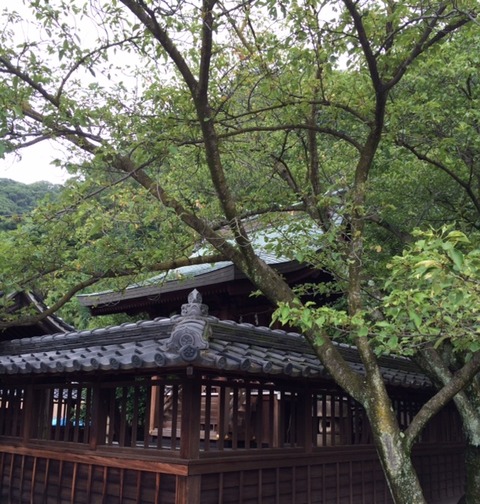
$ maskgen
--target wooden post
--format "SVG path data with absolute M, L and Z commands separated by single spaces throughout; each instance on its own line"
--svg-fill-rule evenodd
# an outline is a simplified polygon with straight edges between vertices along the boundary
M 312 453 L 313 438 L 312 397 L 312 393 L 310 389 L 306 388 L 299 392 L 298 401 L 299 399 L 298 410 L 298 419 L 296 423 L 296 427 L 298 431 L 297 436 L 297 442 L 302 446 L 303 446 L 306 453 Z
M 96 449 L 98 445 L 105 444 L 106 436 L 109 390 L 102 389 L 99 382 L 93 385 L 92 392 L 93 395 L 92 400 L 92 405 L 91 424 L 89 445 L 91 449 Z
M 37 412 L 34 407 L 35 397 L 33 388 L 33 384 L 28 384 L 25 389 L 25 394 L 24 399 L 22 417 L 23 415 L 23 431 L 22 433 L 23 443 L 28 443 L 32 434 L 33 424 L 33 419 L 36 419 Z
M 182 395 L 180 445 L 180 457 L 187 459 L 199 459 L 200 443 L 201 404 L 201 386 L 199 377 L 192 376 L 182 382 Z
M 177 476 L 177 484 L 175 504 L 200 504 L 201 480 L 200 474 L 195 476 Z
M 34 389 L 33 384 L 27 388 L 25 417 L 30 416 L 31 418 L 25 421 L 31 425 L 24 425 L 24 437 L 37 439 L 50 440 L 52 435 L 52 416 L 54 396 L 52 389 L 46 388 Z
M 193 375 L 182 382 L 182 406 L 180 442 L 180 458 L 185 459 L 199 459 L 200 443 L 201 401 L 201 387 L 200 378 Z M 201 476 L 197 475 L 193 476 L 181 476 L 177 477 L 177 484 L 175 504 L 200 504 L 201 480 Z

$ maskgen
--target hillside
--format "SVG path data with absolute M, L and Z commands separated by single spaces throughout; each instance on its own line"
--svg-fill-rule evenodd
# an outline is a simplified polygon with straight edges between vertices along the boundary
M 13 229 L 16 225 L 18 217 L 34 208 L 38 202 L 48 194 L 54 194 L 60 191 L 63 186 L 44 181 L 27 184 L 4 178 L 0 178 L 0 230 L 4 230 Z

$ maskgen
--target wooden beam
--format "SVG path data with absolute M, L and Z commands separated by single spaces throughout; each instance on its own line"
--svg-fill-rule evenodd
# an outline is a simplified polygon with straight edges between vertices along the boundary
M 185 476 L 189 473 L 188 463 L 159 461 L 157 452 L 154 457 L 139 458 L 128 456 L 127 452 L 119 449 L 115 449 L 103 454 L 89 450 L 74 452 L 70 450 L 73 448 L 73 443 L 62 443 L 63 445 L 58 451 L 36 447 L 26 447 L 18 445 L 7 445 L 2 443 L 0 446 L 0 453 L 6 453 L 19 456 L 28 456 L 41 458 L 49 460 L 53 460 L 121 469 L 128 469 Z
M 201 381 L 199 377 L 191 376 L 182 382 L 182 405 L 180 442 L 180 458 L 185 459 L 198 459 L 200 456 L 200 434 L 201 412 Z
M 175 500 L 175 504 L 200 504 L 201 484 L 201 476 L 193 476 L 183 477 L 179 476 L 177 479 L 177 486 Z
M 32 423 L 35 418 L 37 418 L 38 410 L 34 410 L 34 405 L 35 399 L 33 385 L 31 384 L 26 387 L 24 401 L 23 406 L 24 410 L 23 421 L 23 429 L 22 436 L 24 444 L 29 442 L 32 431 Z
M 99 382 L 93 386 L 92 391 L 93 396 L 92 399 L 92 420 L 90 430 L 90 434 L 89 445 L 92 450 L 96 449 L 100 445 L 105 444 L 108 405 L 109 391 L 101 388 Z

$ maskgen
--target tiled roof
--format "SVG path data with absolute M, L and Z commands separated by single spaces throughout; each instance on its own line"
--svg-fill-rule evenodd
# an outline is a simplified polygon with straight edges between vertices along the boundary
M 0 374 L 57 374 L 99 371 L 109 372 L 123 370 L 178 367 L 192 365 L 201 368 L 253 374 L 316 378 L 329 378 L 327 373 L 302 335 L 253 325 L 220 320 L 207 314 L 207 308 L 195 290 L 189 297 L 189 303 L 182 306 L 182 316 L 129 323 L 114 327 L 21 339 L 0 343 Z M 429 387 L 431 382 L 406 358 L 384 358 L 381 362 L 383 376 L 388 384 L 406 387 Z M 364 372 L 355 348 L 339 344 L 339 348 L 354 370 Z
M 5 329 L 0 332 L 0 340 L 8 340 L 43 334 L 51 334 L 59 332 L 66 333 L 75 329 L 53 313 L 50 315 L 35 323 L 27 325 L 14 325 Z M 7 296 L 7 302 L 10 304 L 8 312 L 12 314 L 17 314 L 20 309 L 24 307 L 32 308 L 36 312 L 40 314 L 44 313 L 48 309 L 39 296 L 32 292 L 26 291 L 15 291 Z M 0 292 L 0 296 L 4 295 Z
M 96 306 L 100 304 L 107 304 L 142 297 L 154 297 L 165 293 L 202 287 L 235 280 L 244 275 L 238 271 L 231 261 L 223 261 L 219 263 L 184 266 L 163 274 L 152 277 L 142 282 L 130 285 L 121 291 L 107 291 L 77 295 L 80 304 L 87 307 Z M 266 263 L 276 267 L 296 262 L 283 258 L 279 259 L 269 254 L 259 254 Z
M 77 295 L 80 304 L 87 307 L 97 306 L 104 303 L 108 304 L 130 299 L 148 296 L 157 296 L 161 294 L 178 290 L 199 288 L 206 285 L 233 280 L 239 276 L 244 276 L 231 261 L 222 261 L 220 262 L 185 266 L 174 269 L 149 278 L 143 281 L 129 285 L 123 291 L 104 291 Z M 262 230 L 252 233 L 252 244 L 258 256 L 267 264 L 275 268 L 279 268 L 283 265 L 295 262 L 286 257 L 270 253 L 265 250 L 267 241 L 278 235 L 279 231 L 275 229 L 268 230 Z M 192 257 L 208 255 L 208 249 L 200 249 Z

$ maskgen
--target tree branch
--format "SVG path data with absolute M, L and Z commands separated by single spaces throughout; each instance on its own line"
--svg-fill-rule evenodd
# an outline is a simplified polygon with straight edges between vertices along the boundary
M 363 24 L 362 17 L 357 8 L 357 3 L 350 0 L 344 0 L 344 3 L 352 18 L 367 64 L 374 89 L 378 92 L 381 89 L 382 83 L 378 70 L 377 62 L 372 50 L 367 33 Z
M 57 108 L 59 107 L 59 102 L 56 97 L 48 92 L 42 85 L 31 78 L 27 73 L 22 71 L 17 67 L 12 64 L 6 57 L 0 56 L 0 64 L 4 66 L 8 74 L 13 75 L 17 77 L 22 81 L 26 83 L 30 88 L 36 91 L 48 102 L 52 104 Z
M 366 215 L 365 219 L 376 224 L 395 236 L 403 243 L 411 243 L 413 239 L 412 235 L 410 233 L 403 231 L 397 227 L 394 226 L 389 222 L 384 219 L 380 216 L 375 214 L 371 214 L 367 216 Z
M 170 38 L 167 33 L 159 24 L 154 11 L 148 7 L 143 0 L 120 0 L 139 20 L 152 34 L 164 49 L 183 77 L 192 94 L 196 94 L 198 83 L 191 71 L 186 61 L 183 57 L 174 43 Z
M 448 2 L 444 2 L 439 7 L 434 18 L 427 25 L 419 40 L 415 45 L 408 56 L 400 63 L 393 75 L 394 75 L 385 85 L 385 89 L 390 89 L 398 83 L 408 68 L 419 55 L 435 44 L 459 28 L 472 21 L 471 17 L 465 15 L 464 17 L 448 25 L 442 29 L 432 37 L 429 38 L 439 20 L 441 15 L 444 11 Z
M 48 128 L 52 132 L 47 136 L 50 138 L 62 137 L 89 153 L 94 154 L 98 147 L 89 140 L 92 140 L 99 143 L 103 142 L 102 138 L 92 134 L 85 132 L 79 128 L 71 129 L 61 126 L 47 126 L 47 118 L 39 112 L 33 109 L 29 103 L 23 103 L 21 104 L 23 114 L 43 126 Z
M 77 293 L 85 288 L 98 282 L 101 278 L 97 276 L 94 276 L 86 280 L 77 284 L 68 291 L 56 302 L 53 305 L 37 315 L 29 317 L 22 318 L 12 321 L 4 322 L 6 321 L 0 321 L 0 330 L 15 326 L 26 326 L 35 324 L 54 314 L 57 311 Z
M 438 350 L 429 347 L 422 350 L 415 356 L 414 360 L 430 377 L 434 383 L 438 384 L 439 388 L 447 385 L 452 379 L 453 375 L 449 368 L 441 357 Z M 467 395 L 467 388 L 454 395 L 453 400 L 463 420 L 463 428 L 469 443 L 474 443 L 479 444 L 478 434 L 479 430 L 478 426 L 480 419 L 479 411 L 475 404 L 471 401 Z M 473 381 L 470 387 L 474 388 L 477 399 L 478 401 L 478 389 L 477 384 Z
M 312 130 L 318 133 L 326 134 L 345 141 L 353 146 L 356 150 L 361 151 L 362 149 L 362 145 L 354 139 L 345 133 L 331 128 L 318 127 L 318 126 L 310 124 L 300 123 L 296 124 L 292 123 L 293 124 L 286 124 L 274 126 L 257 126 L 239 129 L 232 132 L 221 133 L 217 134 L 219 139 L 224 139 L 248 133 L 257 132 L 282 131 L 303 130 Z
M 480 215 L 480 201 L 477 197 L 470 184 L 463 181 L 457 174 L 442 163 L 431 158 L 425 154 L 420 153 L 416 148 L 405 141 L 400 139 L 397 139 L 396 143 L 410 151 L 413 154 L 421 161 L 425 162 L 439 169 L 451 177 L 466 193 L 472 202 L 476 209 Z
M 112 270 L 92 275 L 87 279 L 73 286 L 58 300 L 52 306 L 35 316 L 27 317 L 6 321 L 0 321 L 0 330 L 16 326 L 23 326 L 32 325 L 39 322 L 52 315 L 72 299 L 75 294 L 88 287 L 108 278 L 115 278 L 132 276 L 139 272 L 135 269 L 125 269 L 123 270 Z M 218 262 L 225 261 L 226 257 L 221 254 L 213 254 L 206 256 L 198 256 L 179 258 L 147 265 L 143 268 L 151 272 L 165 272 L 186 266 L 205 264 L 212 264 Z M 51 274 L 59 270 L 50 269 L 46 274 Z
M 214 18 L 212 10 L 217 0 L 204 0 L 202 10 L 202 39 L 201 56 L 197 94 L 200 100 L 207 98 L 210 73 L 210 65 L 212 53 L 212 38 Z
M 447 383 L 431 398 L 426 402 L 415 416 L 410 424 L 404 432 L 405 436 L 404 441 L 406 448 L 410 449 L 416 439 L 429 420 L 458 393 L 468 385 L 473 379 L 480 369 L 480 352 L 475 352 L 470 361 L 454 374 L 451 380 Z
M 112 47 L 121 46 L 127 42 L 132 42 L 139 38 L 138 36 L 136 37 L 129 37 L 120 41 L 109 43 L 104 44 L 94 50 L 89 52 L 82 57 L 74 63 L 66 74 L 61 81 L 59 87 L 55 96 L 55 100 L 60 104 L 61 96 L 66 83 L 71 76 L 80 66 L 84 64 L 94 55 L 104 50 L 112 48 Z

